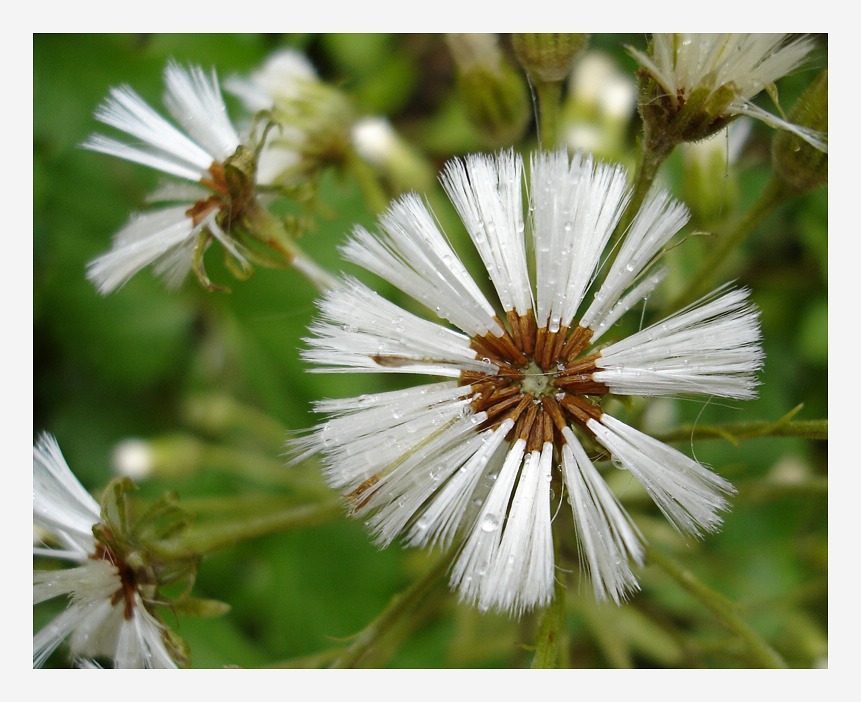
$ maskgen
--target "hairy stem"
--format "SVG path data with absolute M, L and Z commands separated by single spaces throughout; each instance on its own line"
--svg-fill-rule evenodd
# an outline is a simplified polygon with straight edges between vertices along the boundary
M 535 85 L 538 102 L 539 114 L 539 131 L 541 147 L 545 150 L 551 151 L 557 148 L 560 139 L 559 128 L 561 106 L 562 82 L 553 82 L 539 81 Z
M 259 511 L 242 518 L 194 527 L 179 536 L 159 542 L 156 547 L 161 556 L 172 558 L 183 558 L 210 553 L 233 545 L 243 541 L 298 528 L 307 527 L 336 518 L 342 514 L 343 508 L 340 500 L 331 500 L 320 504 L 300 505 L 291 504 L 274 509 L 268 512 Z
M 555 584 L 554 600 L 542 612 L 537 638 L 535 654 L 531 666 L 533 668 L 568 668 L 567 652 L 566 609 L 565 605 L 566 589 L 558 578 Z

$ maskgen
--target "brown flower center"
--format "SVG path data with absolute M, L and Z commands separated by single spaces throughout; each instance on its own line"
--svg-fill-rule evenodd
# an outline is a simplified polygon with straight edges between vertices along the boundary
M 473 338 L 471 344 L 478 354 L 494 363 L 498 369 L 496 376 L 467 370 L 461 373 L 460 384 L 471 386 L 472 394 L 471 405 L 474 411 L 488 414 L 483 428 L 493 429 L 509 418 L 516 422 L 510 436 L 512 440 L 525 439 L 528 451 L 540 450 L 545 442 L 553 442 L 555 434 L 561 445 L 561 433 L 571 419 L 584 428 L 589 420 L 601 418 L 602 411 L 592 398 L 608 394 L 606 385 L 594 379 L 592 374 L 599 369 L 595 363 L 599 355 L 595 353 L 579 358 L 590 342 L 593 331 L 581 326 L 550 331 L 545 327 L 537 327 L 533 314 L 519 315 L 512 312 L 507 317 L 508 329 L 499 337 L 488 334 Z

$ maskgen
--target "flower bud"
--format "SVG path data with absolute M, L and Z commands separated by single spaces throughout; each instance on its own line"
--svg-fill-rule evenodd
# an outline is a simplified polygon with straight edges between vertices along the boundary
M 512 43 L 518 59 L 523 67 L 534 82 L 561 82 L 567 78 L 574 62 L 586 49 L 589 39 L 589 34 L 524 33 L 526 34 L 512 34 Z
M 790 131 L 781 131 L 776 134 L 772 144 L 772 158 L 776 173 L 787 184 L 800 193 L 808 192 L 826 183 L 828 160 L 827 153 L 815 148 L 807 141 Z M 799 126 L 827 135 L 828 125 L 828 72 L 824 69 L 817 78 L 809 85 L 798 99 L 789 116 L 789 121 Z
M 449 34 L 446 39 L 457 67 L 459 95 L 470 120 L 480 131 L 488 143 L 495 146 L 511 144 L 523 135 L 531 116 L 531 105 L 527 87 L 522 75 L 504 57 L 499 47 L 497 34 Z
M 430 187 L 434 179 L 434 175 L 419 153 L 399 135 L 388 120 L 382 117 L 366 117 L 356 121 L 353 127 L 352 136 L 353 145 L 357 153 L 388 181 L 399 192 L 410 190 L 424 190 Z
M 201 446 L 194 438 L 181 436 L 171 436 L 149 441 L 134 439 L 123 440 L 116 445 L 112 454 L 112 466 L 115 473 L 138 482 L 155 477 L 181 478 L 195 473 L 203 467 Z

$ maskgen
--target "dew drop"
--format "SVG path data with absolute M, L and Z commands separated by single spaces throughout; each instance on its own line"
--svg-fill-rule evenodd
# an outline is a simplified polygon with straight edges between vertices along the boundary
M 492 514 L 487 514 L 482 520 L 480 524 L 480 529 L 484 532 L 489 533 L 498 530 L 500 525 L 500 521 L 498 517 Z

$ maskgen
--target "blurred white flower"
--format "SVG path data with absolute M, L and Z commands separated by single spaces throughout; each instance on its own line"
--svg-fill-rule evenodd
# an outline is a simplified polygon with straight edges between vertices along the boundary
M 568 95 L 565 106 L 565 123 L 564 132 L 567 143 L 571 150 L 581 150 L 616 160 L 623 154 L 627 130 L 636 108 L 636 84 L 629 74 L 623 72 L 611 57 L 601 51 L 588 51 L 575 63 L 570 77 Z
M 263 145 L 258 154 L 257 173 L 260 184 L 290 186 L 307 180 L 307 174 L 324 162 L 340 160 L 350 144 L 350 129 L 354 119 L 352 107 L 344 94 L 320 80 L 312 64 L 302 52 L 292 49 L 283 49 L 271 55 L 262 66 L 247 77 L 231 76 L 225 82 L 225 87 L 240 99 L 250 113 L 264 115 L 265 119 L 254 119 L 250 127 L 251 139 Z

